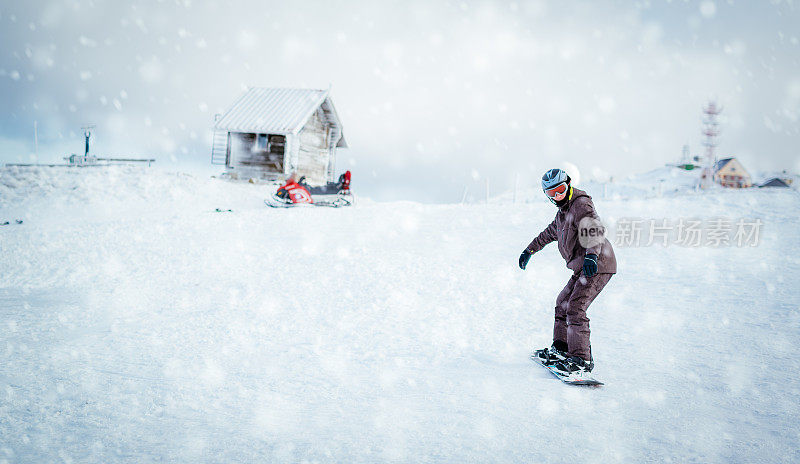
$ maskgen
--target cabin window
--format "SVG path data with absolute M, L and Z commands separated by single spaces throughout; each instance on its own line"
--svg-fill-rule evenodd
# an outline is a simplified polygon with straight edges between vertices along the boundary
M 283 154 L 285 149 L 286 137 L 282 135 L 269 135 L 268 140 L 268 152 L 275 154 Z
M 267 151 L 268 149 L 268 138 L 266 134 L 257 134 L 255 142 L 255 146 L 254 149 L 260 151 Z

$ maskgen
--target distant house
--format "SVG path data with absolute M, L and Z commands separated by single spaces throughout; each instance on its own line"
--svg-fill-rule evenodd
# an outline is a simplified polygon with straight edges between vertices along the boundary
M 304 176 L 309 185 L 321 185 L 334 180 L 336 152 L 337 148 L 347 148 L 340 120 L 331 100 L 329 90 L 274 88 L 250 88 L 223 114 L 216 118 L 212 151 L 212 164 L 226 165 L 226 172 L 234 178 L 282 179 L 293 173 Z
M 728 158 L 717 161 L 715 165 L 714 170 L 714 180 L 724 187 L 737 188 L 747 188 L 752 186 L 752 180 L 750 175 L 739 161 L 735 158 Z
M 771 187 L 786 188 L 790 188 L 790 183 L 792 182 L 787 182 L 787 180 L 775 177 L 771 179 L 760 185 L 760 187 Z

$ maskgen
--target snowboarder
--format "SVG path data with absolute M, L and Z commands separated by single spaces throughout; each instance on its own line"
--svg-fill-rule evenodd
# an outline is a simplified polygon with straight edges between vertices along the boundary
M 531 256 L 550 242 L 557 241 L 560 253 L 573 273 L 567 284 L 556 299 L 554 329 L 552 346 L 534 352 L 534 356 L 557 373 L 569 374 L 592 371 L 594 365 L 591 351 L 589 321 L 586 314 L 588 307 L 606 285 L 617 270 L 615 255 L 611 244 L 604 236 L 605 231 L 596 213 L 590 196 L 583 191 L 571 186 L 571 179 L 564 170 L 552 168 L 543 175 L 541 185 L 545 194 L 558 208 L 555 218 L 525 249 L 519 257 L 519 267 L 524 270 Z

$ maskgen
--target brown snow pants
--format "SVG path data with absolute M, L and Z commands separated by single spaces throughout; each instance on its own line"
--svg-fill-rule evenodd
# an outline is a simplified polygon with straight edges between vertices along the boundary
M 590 340 L 589 320 L 586 315 L 588 307 L 610 280 L 613 274 L 597 274 L 588 278 L 579 273 L 573 275 L 565 287 L 557 297 L 555 309 L 555 319 L 553 340 L 567 343 L 569 356 L 578 356 L 586 360 L 592 360 Z

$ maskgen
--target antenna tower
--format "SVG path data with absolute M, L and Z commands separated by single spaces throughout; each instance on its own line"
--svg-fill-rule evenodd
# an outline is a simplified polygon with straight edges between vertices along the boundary
M 718 106 L 716 102 L 712 100 L 703 109 L 704 116 L 703 121 L 703 128 L 702 132 L 704 136 L 703 145 L 705 146 L 704 167 L 701 182 L 701 187 L 706 188 L 710 187 L 713 183 L 714 171 L 714 167 L 717 161 L 715 150 L 718 144 L 717 139 L 719 135 L 719 124 L 716 117 L 721 113 L 722 107 Z

